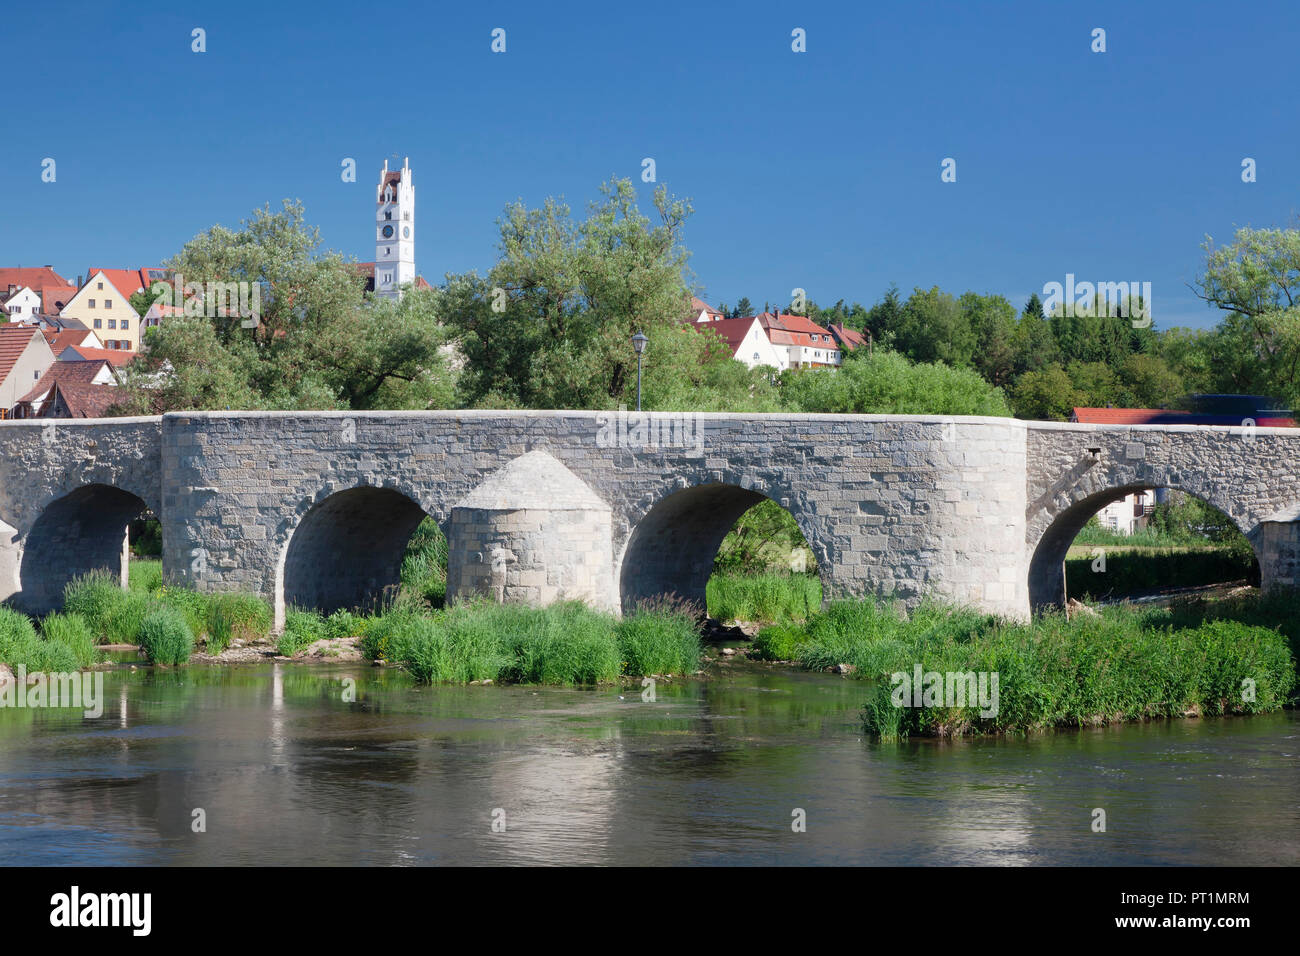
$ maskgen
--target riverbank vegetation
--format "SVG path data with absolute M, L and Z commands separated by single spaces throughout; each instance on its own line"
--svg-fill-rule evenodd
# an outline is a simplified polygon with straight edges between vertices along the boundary
M 976 611 L 926 602 L 907 615 L 894 605 L 873 600 L 837 601 L 801 625 L 778 625 L 760 631 L 754 647 L 761 656 L 794 661 L 812 671 L 841 666 L 867 685 L 862 722 L 867 733 L 884 739 L 920 735 L 946 736 L 1031 732 L 1057 727 L 1078 727 L 1160 717 L 1253 713 L 1275 710 L 1289 703 L 1296 684 L 1294 653 L 1300 627 L 1300 598 L 1282 593 L 1230 602 L 1202 602 L 1161 609 L 1109 608 L 1094 614 L 1039 616 L 1029 623 L 1012 622 Z M 996 713 L 986 714 L 978 701 L 939 702 L 931 706 L 895 706 L 893 674 L 913 675 L 918 665 L 923 672 L 998 674 L 999 686 Z

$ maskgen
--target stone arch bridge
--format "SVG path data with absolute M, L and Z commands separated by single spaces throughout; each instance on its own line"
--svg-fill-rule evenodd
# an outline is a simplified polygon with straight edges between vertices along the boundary
M 439 521 L 449 540 L 449 598 L 480 593 L 502 600 L 541 603 L 576 597 L 615 610 L 666 592 L 701 600 L 717 546 L 739 515 L 766 496 L 792 512 L 817 559 L 826 595 L 894 594 L 910 605 L 927 593 L 1017 617 L 1064 600 L 1063 558 L 1075 534 L 1098 508 L 1138 488 L 1169 487 L 1193 493 L 1229 514 L 1254 545 L 1265 586 L 1300 584 L 1300 430 L 1182 426 L 1095 426 L 964 417 L 633 413 L 456 411 L 452 412 L 175 413 L 153 418 L 0 422 L 0 598 L 35 614 L 58 607 L 65 582 L 93 567 L 125 571 L 125 526 L 146 507 L 161 520 L 166 579 L 206 591 L 252 591 L 273 602 L 280 622 L 287 604 L 329 609 L 365 603 L 396 582 L 405 544 L 425 514 Z

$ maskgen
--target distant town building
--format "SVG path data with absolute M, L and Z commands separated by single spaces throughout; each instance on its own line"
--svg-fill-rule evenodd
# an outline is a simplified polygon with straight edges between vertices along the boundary
M 0 418 L 12 418 L 14 406 L 28 393 L 54 361 L 55 357 L 41 330 L 32 326 L 19 323 L 2 323 L 0 327 Z

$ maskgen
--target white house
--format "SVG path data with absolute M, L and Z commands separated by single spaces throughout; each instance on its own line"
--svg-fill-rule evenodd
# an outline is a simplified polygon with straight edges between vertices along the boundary
M 21 321 L 33 317 L 41 311 L 41 297 L 36 291 L 29 287 L 16 287 L 11 285 L 5 293 L 0 294 L 0 306 L 7 315 L 9 321 Z
M 721 319 L 710 322 L 695 323 L 694 327 L 705 334 L 714 333 L 721 337 L 731 349 L 734 358 L 750 367 L 766 366 L 781 370 L 789 367 L 788 353 L 786 349 L 774 345 L 757 317 L 747 317 L 732 319 Z

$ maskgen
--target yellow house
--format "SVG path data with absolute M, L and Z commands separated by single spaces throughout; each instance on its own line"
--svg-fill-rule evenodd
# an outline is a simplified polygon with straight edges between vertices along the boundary
M 137 291 L 140 282 L 138 270 L 104 270 L 94 270 L 85 283 L 62 309 L 59 315 L 79 319 L 102 341 L 108 350 L 139 351 L 141 329 L 141 318 L 130 305 L 129 297 Z

